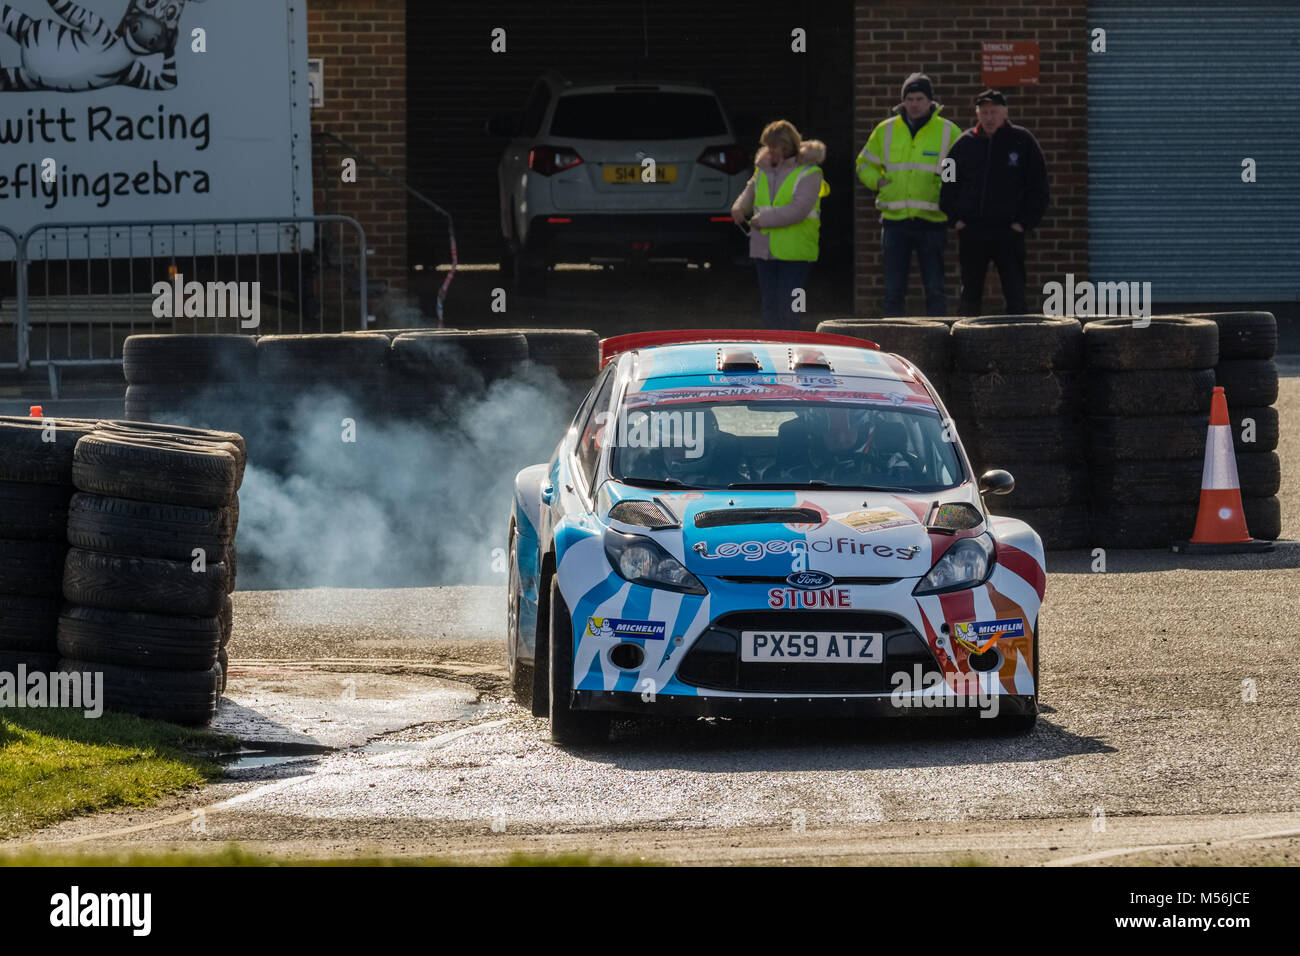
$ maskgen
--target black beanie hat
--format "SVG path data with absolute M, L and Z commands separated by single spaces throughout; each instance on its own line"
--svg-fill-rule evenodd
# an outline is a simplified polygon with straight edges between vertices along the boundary
M 903 83 L 900 100 L 905 98 L 910 92 L 923 92 L 928 98 L 933 99 L 933 89 L 930 78 L 923 73 L 917 72 L 910 75 Z
M 977 95 L 974 102 L 978 106 L 981 102 L 990 101 L 1005 106 L 1007 105 L 1006 97 L 1001 92 L 991 89 L 985 89 Z

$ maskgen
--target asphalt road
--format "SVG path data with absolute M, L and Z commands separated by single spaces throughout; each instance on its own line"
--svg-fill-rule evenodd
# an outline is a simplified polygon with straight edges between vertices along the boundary
M 901 721 L 856 725 L 647 720 L 617 724 L 614 742 L 597 750 L 569 751 L 549 744 L 545 724 L 511 703 L 504 691 L 501 588 L 457 588 L 374 591 L 238 592 L 232 690 L 257 661 L 311 661 L 320 667 L 416 672 L 460 681 L 478 691 L 477 705 L 454 714 L 412 707 L 402 729 L 355 749 L 233 769 L 229 780 L 148 811 L 106 814 L 43 831 L 34 840 L 52 849 L 219 849 L 234 839 L 249 847 L 306 856 L 383 853 L 494 861 L 516 851 L 570 852 L 685 863 L 872 862 L 1109 863 L 1296 863 L 1300 858 L 1300 700 L 1294 623 L 1300 544 L 1283 542 L 1269 555 L 1191 558 L 1158 552 L 1111 552 L 1101 574 L 1088 553 L 1049 554 L 1048 589 L 1043 609 L 1042 718 L 1029 737 L 1001 739 L 943 725 Z M 1283 537 L 1300 539 L 1300 436 L 1292 426 L 1283 436 Z M 1300 416 L 1300 369 L 1287 362 L 1280 405 L 1283 423 Z

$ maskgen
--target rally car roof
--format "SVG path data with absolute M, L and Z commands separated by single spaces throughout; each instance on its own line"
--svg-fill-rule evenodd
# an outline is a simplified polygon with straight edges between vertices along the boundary
M 805 345 L 737 340 L 667 345 L 635 350 L 632 379 L 639 382 L 676 376 L 717 375 L 730 376 L 784 374 L 816 375 L 823 374 L 878 379 L 902 383 L 915 383 L 917 379 L 907 364 L 896 356 L 875 349 L 832 345 Z

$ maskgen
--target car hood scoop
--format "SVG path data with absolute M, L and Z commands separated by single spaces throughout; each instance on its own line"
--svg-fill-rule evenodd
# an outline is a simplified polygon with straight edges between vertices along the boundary
M 819 524 L 825 520 L 825 514 L 809 507 L 753 507 L 749 508 L 731 508 L 696 512 L 694 519 L 695 528 L 705 528 L 739 525 L 768 524 Z

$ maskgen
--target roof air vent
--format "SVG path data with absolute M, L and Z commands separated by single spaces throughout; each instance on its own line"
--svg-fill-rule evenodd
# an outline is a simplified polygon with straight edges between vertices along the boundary
M 762 371 L 761 363 L 756 355 L 752 350 L 741 348 L 730 348 L 726 349 L 718 348 L 717 353 L 717 371 Z

